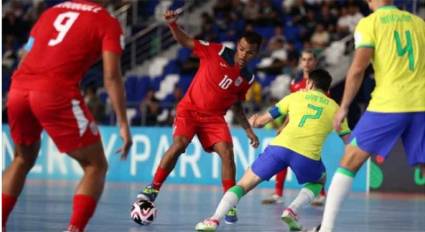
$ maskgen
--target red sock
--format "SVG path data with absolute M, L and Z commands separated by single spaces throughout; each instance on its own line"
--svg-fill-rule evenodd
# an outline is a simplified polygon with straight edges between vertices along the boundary
M 222 182 L 223 192 L 225 192 L 229 189 L 235 185 L 235 180 L 231 179 L 223 179 Z
M 326 193 L 324 187 L 321 189 L 320 196 L 326 196 Z
M 284 184 L 286 178 L 287 172 L 287 167 L 276 174 L 275 192 L 278 196 L 283 196 Z
M 163 183 L 166 179 L 172 170 L 168 171 L 167 170 L 158 166 L 158 167 L 154 176 L 153 182 L 152 183 L 152 187 L 157 190 L 159 190 L 161 187 Z
M 92 197 L 91 196 L 79 194 L 74 196 L 73 203 L 73 210 L 70 222 L 68 229 L 71 232 L 82 232 L 86 226 L 90 218 L 91 218 L 95 211 L 97 203 L 97 201 Z
M 17 200 L 17 197 L 9 195 L 2 193 L 2 227 L 5 227 L 7 222 L 8 217 L 10 213 L 13 209 Z

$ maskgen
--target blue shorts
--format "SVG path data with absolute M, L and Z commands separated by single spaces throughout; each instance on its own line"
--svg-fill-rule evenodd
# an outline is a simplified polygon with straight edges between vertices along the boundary
M 286 148 L 278 146 L 274 146 L 268 145 L 263 153 L 259 155 L 252 165 L 251 170 L 258 176 L 263 180 L 268 180 L 278 172 L 285 168 L 289 166 L 296 176 L 298 183 L 303 184 L 309 182 L 318 182 L 326 172 L 325 168 L 321 160 L 317 161 L 306 157 Z
M 425 112 L 393 113 L 381 113 L 366 111 L 362 116 L 360 120 L 357 124 L 351 135 L 350 144 L 355 145 L 372 155 L 379 155 L 386 158 L 399 137 L 401 137 L 408 160 L 408 163 L 413 166 L 417 164 L 421 164 L 425 163 Z

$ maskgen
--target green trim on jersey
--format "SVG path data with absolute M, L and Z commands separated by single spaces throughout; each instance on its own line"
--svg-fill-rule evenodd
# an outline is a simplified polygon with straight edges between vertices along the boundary
M 371 44 L 363 44 L 365 45 L 360 45 L 356 47 L 356 49 L 361 48 L 375 48 L 375 46 Z
M 392 5 L 386 5 L 381 7 L 380 7 L 376 10 L 385 10 L 398 9 L 396 6 Z
M 338 133 L 340 135 L 338 136 L 343 136 L 351 133 L 351 130 L 343 130 Z

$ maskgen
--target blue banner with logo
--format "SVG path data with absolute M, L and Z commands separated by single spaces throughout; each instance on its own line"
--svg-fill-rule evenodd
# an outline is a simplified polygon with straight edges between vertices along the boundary
M 106 156 L 109 162 L 109 170 L 107 176 L 107 181 L 120 182 L 141 182 L 146 183 L 151 181 L 157 166 L 163 154 L 172 143 L 172 129 L 167 127 L 135 127 L 131 129 L 134 143 L 127 160 L 122 161 L 116 151 L 121 145 L 118 128 L 101 126 L 100 130 Z M 181 155 L 175 169 L 167 179 L 167 183 L 188 184 L 221 184 L 221 162 L 218 155 L 204 152 L 196 136 L 185 152 Z M 51 139 L 43 132 L 41 150 L 36 164 L 29 174 L 29 179 L 53 179 L 78 180 L 82 175 L 82 170 L 77 163 L 65 154 L 59 153 Z M 271 130 L 261 129 L 255 131 L 261 142 L 259 149 L 255 149 L 250 146 L 244 130 L 234 127 L 231 132 L 233 137 L 234 148 L 237 171 L 237 180 L 241 177 L 245 169 L 249 167 L 274 136 L 275 132 Z M 337 168 L 344 149 L 343 141 L 335 134 L 331 134 L 327 139 L 323 148 L 322 157 L 328 173 L 328 185 L 333 174 Z M 9 165 L 13 156 L 13 142 L 11 138 L 8 125 L 3 125 L 2 132 L 3 145 L 2 150 L 2 169 Z M 357 174 L 353 186 L 353 191 L 368 191 L 367 181 L 366 164 Z M 288 172 L 286 187 L 291 188 L 299 188 L 293 172 Z M 262 183 L 261 187 L 273 187 L 274 181 Z

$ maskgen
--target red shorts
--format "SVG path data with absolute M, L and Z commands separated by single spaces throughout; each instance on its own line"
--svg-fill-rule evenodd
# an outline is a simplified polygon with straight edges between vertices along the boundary
M 66 153 L 74 150 L 100 141 L 100 136 L 93 117 L 89 111 L 80 94 L 75 94 L 67 97 L 47 92 L 12 88 L 9 93 L 7 103 L 9 123 L 12 137 L 15 144 L 22 144 L 27 145 L 32 144 L 40 140 L 41 131 L 44 128 L 55 143 L 59 150 Z
M 213 145 L 214 145 L 220 142 L 226 142 L 232 145 L 232 140 L 230 132 L 226 122 L 223 115 L 212 115 L 206 114 L 184 109 L 177 109 L 176 115 L 173 127 L 173 136 L 183 136 L 191 140 L 196 134 L 205 151 L 212 152 Z

